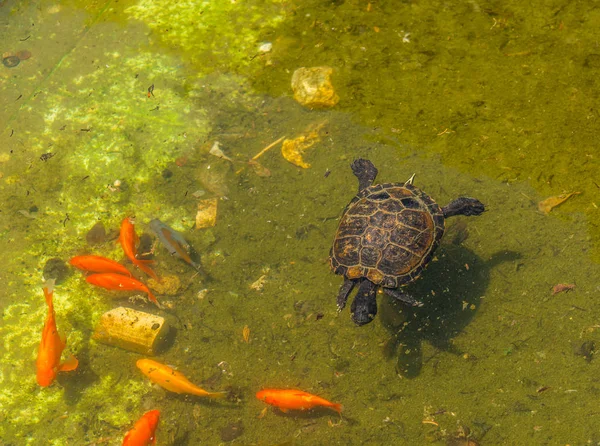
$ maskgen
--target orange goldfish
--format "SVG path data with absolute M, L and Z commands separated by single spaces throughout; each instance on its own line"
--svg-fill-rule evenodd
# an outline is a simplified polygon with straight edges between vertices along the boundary
M 225 398 L 226 392 L 208 392 L 193 384 L 181 373 L 165 365 L 149 359 L 141 359 L 136 362 L 136 365 L 141 371 L 145 375 L 153 382 L 159 385 L 165 389 L 178 394 L 190 394 L 198 396 L 214 398 Z
M 148 299 L 154 303 L 160 308 L 162 308 L 157 300 L 148 287 L 138 280 L 120 274 L 110 273 L 102 273 L 100 274 L 93 274 L 86 277 L 86 281 L 91 284 L 111 290 L 141 291 L 147 293 Z
M 151 260 L 145 260 L 137 259 L 136 254 L 136 246 L 138 241 L 138 237 L 135 232 L 135 228 L 130 217 L 126 217 L 122 222 L 120 230 L 119 241 L 125 254 L 135 265 L 157 281 L 161 281 L 154 272 L 148 265 L 154 262 Z
M 42 335 L 42 339 L 39 347 L 36 365 L 37 372 L 36 376 L 38 384 L 43 387 L 49 386 L 55 379 L 58 372 L 63 371 L 71 371 L 76 369 L 78 365 L 78 360 L 73 356 L 63 363 L 60 362 L 62 353 L 66 345 L 66 338 L 58 334 L 55 318 L 55 314 L 53 304 L 53 281 L 50 281 L 43 289 L 48 309 L 48 313 Z
M 156 445 L 156 437 L 155 432 L 159 421 L 160 413 L 158 410 L 152 410 L 147 412 L 137 421 L 132 429 L 128 431 L 123 439 L 122 446 L 141 446 Z
M 342 405 L 330 402 L 322 398 L 300 390 L 288 389 L 264 389 L 255 394 L 258 399 L 278 408 L 283 412 L 290 410 L 309 410 L 319 406 L 330 408 L 341 414 L 342 409 Z
M 131 277 L 132 275 L 130 271 L 124 266 L 110 259 L 99 256 L 91 255 L 85 256 L 76 256 L 70 259 L 69 263 L 73 266 L 84 271 L 100 273 L 109 273 L 107 272 L 119 273 Z

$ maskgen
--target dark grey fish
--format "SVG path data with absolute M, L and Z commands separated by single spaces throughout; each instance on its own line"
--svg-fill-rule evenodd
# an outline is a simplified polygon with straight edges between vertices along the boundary
M 162 222 L 158 219 L 152 219 L 149 224 L 151 230 L 155 233 L 159 240 L 172 256 L 174 255 L 180 258 L 198 270 L 200 269 L 200 265 L 192 260 L 189 254 L 191 247 L 189 243 L 185 239 L 182 234 Z

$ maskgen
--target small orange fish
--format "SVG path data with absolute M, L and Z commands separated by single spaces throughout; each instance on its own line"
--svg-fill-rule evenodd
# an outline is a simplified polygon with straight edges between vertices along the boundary
M 119 241 L 126 256 L 139 268 L 154 279 L 160 282 L 160 280 L 154 271 L 147 265 L 154 262 L 151 260 L 145 260 L 137 259 L 136 254 L 136 246 L 139 239 L 135 232 L 135 228 L 130 217 L 126 217 L 122 222 L 120 230 Z
M 205 397 L 216 398 L 225 398 L 226 392 L 208 392 L 190 382 L 183 374 L 165 365 L 149 359 L 141 359 L 136 362 L 136 365 L 141 371 L 145 375 L 153 382 L 159 385 L 169 391 L 180 394 L 188 394 Z
M 157 300 L 148 287 L 138 280 L 120 274 L 110 273 L 102 273 L 100 274 L 93 274 L 86 277 L 86 281 L 91 284 L 111 290 L 140 291 L 147 293 L 148 299 L 154 303 L 160 308 L 162 308 Z
M 258 399 L 278 408 L 283 412 L 290 410 L 309 410 L 319 406 L 330 408 L 339 413 L 342 411 L 342 405 L 330 402 L 322 398 L 300 390 L 288 389 L 264 389 L 255 394 Z
M 110 272 L 122 274 L 131 277 L 132 275 L 130 271 L 124 266 L 110 259 L 99 256 L 91 255 L 87 255 L 85 256 L 76 256 L 70 259 L 69 263 L 73 266 L 84 271 L 100 273 L 106 273 Z
M 155 433 L 160 417 L 160 412 L 157 410 L 152 410 L 147 412 L 137 421 L 132 429 L 128 431 L 123 439 L 122 446 L 141 446 L 156 445 L 156 437 Z
M 71 371 L 76 369 L 78 365 L 78 360 L 73 356 L 63 363 L 60 362 L 62 353 L 66 345 L 66 337 L 58 334 L 55 318 L 55 314 L 53 304 L 53 281 L 50 281 L 43 289 L 44 294 L 48 308 L 48 313 L 42 335 L 42 339 L 39 347 L 36 365 L 37 372 L 36 376 L 38 384 L 43 387 L 49 386 L 55 379 L 58 372 L 63 371 Z

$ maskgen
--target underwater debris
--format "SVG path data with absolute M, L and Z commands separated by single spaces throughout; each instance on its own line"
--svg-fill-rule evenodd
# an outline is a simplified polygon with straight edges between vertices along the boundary
M 446 444 L 448 446 L 479 446 L 479 442 L 474 439 L 470 437 L 470 432 L 468 428 L 463 428 L 459 427 L 459 430 L 448 438 L 447 437 Z
M 250 330 L 248 326 L 246 324 L 243 328 L 242 333 L 243 340 L 245 343 L 249 343 L 250 341 Z
M 98 323 L 92 336 L 93 339 L 104 344 L 120 348 L 132 352 L 153 356 L 161 349 L 170 331 L 170 326 L 163 317 L 129 308 L 123 307 L 118 307 L 103 314 Z
M 252 289 L 256 291 L 262 291 L 264 285 L 267 281 L 267 274 L 269 273 L 270 269 L 269 267 L 264 267 L 261 272 L 263 273 L 258 279 L 248 286 Z
M 291 85 L 294 95 L 294 99 L 301 104 L 310 108 L 322 108 L 331 107 L 337 104 L 339 100 L 339 96 L 335 92 L 331 80 L 331 76 L 334 70 L 330 67 L 324 66 L 307 68 L 305 67 L 298 68 L 292 75 Z
M 162 275 L 160 282 L 153 279 L 152 278 L 148 279 L 148 286 L 156 292 L 156 294 L 173 296 L 179 294 L 181 290 L 181 282 L 178 276 L 174 275 Z
M 43 270 L 43 276 L 44 280 L 54 280 L 56 284 L 60 284 L 70 275 L 70 271 L 66 264 L 62 259 L 58 258 L 50 258 L 45 264 Z
M 255 155 L 252 157 L 250 161 L 255 161 L 265 153 L 281 142 L 287 137 L 283 136 L 271 143 L 260 151 Z
M 90 245 L 98 245 L 103 244 L 106 240 L 106 230 L 104 224 L 100 221 L 95 223 L 93 227 L 86 233 L 86 242 Z
M 254 173 L 261 177 L 268 177 L 272 174 L 269 169 L 265 167 L 256 160 L 260 157 L 285 139 L 285 136 L 283 136 L 268 145 L 251 158 L 248 163 L 253 169 Z M 244 170 L 244 166 L 236 171 L 236 175 L 240 173 Z
M 231 169 L 231 165 L 227 163 L 215 163 L 217 164 L 207 165 L 199 171 L 198 177 L 204 188 L 216 196 L 220 197 L 225 196 L 229 193 L 229 189 L 226 178 Z
M 216 140 L 209 151 L 210 154 L 217 157 L 228 161 L 232 163 L 233 163 L 233 160 L 224 153 L 220 147 L 220 142 Z
M 55 154 L 56 153 L 48 152 L 43 154 L 38 158 L 42 161 L 45 162 L 52 158 Z
M 32 219 L 36 219 L 38 216 L 38 212 L 37 207 L 34 211 L 30 208 L 29 210 L 23 210 L 25 209 L 19 210 L 17 212 L 26 217 Z
M 273 47 L 273 44 L 270 42 L 264 42 L 258 47 L 258 51 L 261 53 L 266 53 L 271 51 Z
M 21 61 L 30 59 L 32 55 L 32 54 L 30 51 L 26 50 L 21 50 L 17 52 L 16 55 Z
M 573 346 L 573 353 L 578 356 L 582 356 L 587 362 L 591 362 L 592 359 L 595 352 L 595 342 L 592 340 L 587 340 L 580 344 Z
M 326 124 L 324 123 L 320 123 L 311 127 L 312 129 L 307 130 L 306 134 L 291 140 L 284 140 L 283 142 L 281 151 L 284 158 L 289 162 L 299 167 L 306 168 L 310 168 L 311 165 L 303 160 L 302 156 L 305 151 L 310 148 L 316 143 L 320 141 L 320 137 L 319 133 L 321 128 Z
M 198 208 L 195 221 L 196 221 L 195 229 L 201 229 L 205 228 L 214 227 L 216 223 L 217 212 L 218 198 L 211 198 L 198 201 Z
M 10 55 L 3 57 L 2 62 L 4 66 L 8 68 L 12 68 L 18 66 L 20 62 L 20 58 L 14 55 Z
M 226 442 L 230 442 L 241 436 L 244 432 L 244 426 L 241 420 L 231 423 L 224 427 L 220 431 L 220 437 L 222 441 Z
M 257 161 L 256 161 L 252 159 L 248 161 L 248 163 L 252 168 L 255 174 L 260 177 L 267 177 L 271 176 L 271 173 L 269 169 L 265 167 Z
M 567 292 L 572 291 L 576 288 L 576 284 L 561 284 L 563 283 L 555 285 L 552 289 L 552 295 L 555 295 L 562 292 Z
M 558 206 L 573 196 L 582 193 L 580 192 L 569 192 L 571 193 L 566 193 L 555 196 L 552 196 L 538 203 L 538 210 L 543 213 L 547 215 L 551 212 L 552 209 Z

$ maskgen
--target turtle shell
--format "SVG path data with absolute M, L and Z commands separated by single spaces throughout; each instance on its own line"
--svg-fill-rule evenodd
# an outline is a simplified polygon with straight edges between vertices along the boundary
M 396 288 L 416 279 L 429 262 L 444 233 L 444 215 L 438 204 L 424 192 L 410 184 L 386 183 L 367 187 L 349 202 L 341 218 L 330 254 L 330 264 L 335 273 L 342 275 L 349 279 L 365 278 L 378 285 L 388 288 Z

